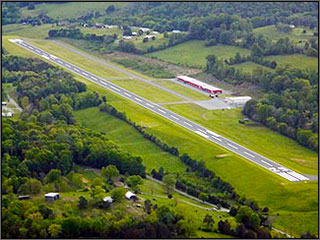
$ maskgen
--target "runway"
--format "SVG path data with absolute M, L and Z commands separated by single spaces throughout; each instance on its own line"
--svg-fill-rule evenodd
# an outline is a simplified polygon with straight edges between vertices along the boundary
M 158 104 L 152 102 L 112 83 L 107 80 L 97 76 L 57 57 L 38 48 L 20 39 L 8 39 L 13 43 L 28 50 L 29 51 L 72 72 L 101 86 L 155 113 L 183 127 L 208 140 L 231 151 L 268 170 L 292 182 L 306 181 L 310 180 L 308 177 L 293 171 L 263 156 L 228 139 L 213 132 L 206 128 L 183 117 L 169 110 L 162 107 Z

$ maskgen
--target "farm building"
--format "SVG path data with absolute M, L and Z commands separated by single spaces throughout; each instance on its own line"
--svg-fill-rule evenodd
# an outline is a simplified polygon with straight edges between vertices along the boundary
M 133 193 L 129 191 L 125 194 L 125 197 L 129 200 L 133 200 L 134 201 L 138 199 L 136 195 Z
M 213 86 L 212 86 L 208 84 L 187 76 L 177 76 L 177 80 L 183 82 L 192 86 L 200 89 L 209 93 L 217 94 L 221 94 L 222 92 L 222 90 Z
M 2 117 L 13 117 L 13 113 L 11 112 L 2 112 Z
M 29 195 L 24 195 L 26 196 L 18 196 L 18 199 L 21 200 L 27 200 L 31 198 Z
M 46 200 L 55 200 L 59 199 L 59 193 L 48 193 L 44 195 Z
M 2 103 L 2 106 L 6 106 L 7 104 L 4 100 Z
M 152 39 L 154 38 L 155 40 L 156 36 L 154 35 L 146 35 L 145 38 Z
M 235 106 L 241 106 L 245 105 L 246 102 L 252 99 L 250 96 L 241 96 L 239 97 L 229 97 L 225 98 L 225 100 L 226 102 Z
M 112 203 L 113 202 L 113 198 L 109 196 L 108 196 L 104 198 L 103 199 L 104 202 Z

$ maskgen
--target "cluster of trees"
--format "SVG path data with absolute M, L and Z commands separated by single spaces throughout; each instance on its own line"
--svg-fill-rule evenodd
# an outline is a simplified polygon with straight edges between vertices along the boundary
M 135 174 L 145 177 L 145 168 L 142 164 L 142 159 L 120 151 L 116 145 L 108 140 L 104 135 L 74 125 L 73 109 L 79 109 L 99 105 L 101 101 L 97 93 L 86 92 L 86 86 L 74 80 L 71 74 L 51 66 L 47 68 L 46 63 L 40 63 L 36 60 L 5 55 L 2 68 L 9 72 L 16 72 L 11 70 L 16 70 L 18 78 L 12 82 L 17 86 L 18 101 L 24 110 L 21 116 L 21 120 L 4 119 L 2 137 L 2 174 L 5 185 L 5 192 L 9 191 L 17 192 L 29 178 L 36 178 L 41 181 L 46 174 L 52 169 L 59 169 L 64 175 L 68 173 L 74 163 L 100 168 L 112 164 L 116 166 L 121 173 Z M 30 72 L 31 69 L 37 72 Z
M 183 31 L 188 31 L 193 18 L 200 18 L 210 16 L 208 15 L 216 16 L 220 14 L 234 15 L 247 20 L 254 28 L 274 24 L 281 22 L 289 24 L 292 22 L 297 26 L 301 25 L 308 26 L 315 28 L 317 25 L 317 5 L 314 3 L 284 3 L 280 2 L 268 3 L 259 2 L 255 3 L 229 2 L 213 2 L 205 3 L 189 2 L 184 4 L 174 3 L 159 2 L 157 3 L 135 3 L 130 5 L 121 11 L 116 15 L 105 17 L 105 23 L 120 25 L 124 22 L 123 16 L 125 16 L 125 22 L 132 26 L 141 26 L 151 28 L 161 32 L 170 31 L 177 29 Z
M 238 209 L 232 208 L 230 215 L 234 216 L 239 224 L 235 229 L 231 229 L 231 226 L 228 220 L 223 221 L 223 220 L 219 221 L 218 226 L 219 231 L 222 233 L 234 236 L 240 238 L 260 238 L 264 239 L 271 238 L 270 230 L 270 226 L 267 225 L 267 218 L 266 211 L 255 211 L 251 208 L 247 206 L 240 206 Z
M 264 66 L 274 69 L 277 67 L 277 62 L 273 60 L 268 60 L 261 57 L 257 57 L 252 55 L 246 56 L 242 56 L 237 52 L 234 58 L 232 56 L 228 61 L 226 58 L 224 62 L 229 65 L 233 65 L 238 64 L 249 61 L 251 61 Z
M 114 42 L 116 40 L 117 36 L 116 34 L 110 35 L 105 35 L 87 34 L 83 34 L 80 29 L 74 28 L 63 28 L 56 30 L 54 29 L 49 31 L 48 33 L 48 37 L 51 38 L 61 37 L 77 39 L 81 39 L 95 42 L 102 43 L 105 45 L 107 45 Z
M 232 67 L 227 66 L 220 61 L 213 55 L 208 55 L 207 62 L 206 71 L 221 79 L 223 79 L 233 84 L 240 84 L 244 82 L 248 82 L 258 86 L 267 93 L 259 100 L 251 100 L 244 106 L 243 113 L 252 119 L 260 122 L 272 129 L 297 141 L 301 144 L 317 151 L 318 147 L 318 83 L 317 72 L 312 70 L 303 70 L 291 68 L 277 68 L 275 72 L 266 71 L 261 69 L 254 70 L 252 74 L 246 74 Z
M 134 215 L 126 216 L 105 213 L 98 216 L 91 215 L 84 217 L 75 215 L 71 209 L 63 212 L 55 211 L 54 207 L 43 203 L 38 205 L 32 201 L 19 201 L 12 195 L 5 195 L 2 200 L 2 236 L 5 238 L 77 238 L 128 238 L 189 238 L 194 236 L 196 231 L 194 227 L 190 227 L 184 217 L 174 212 L 172 209 L 165 206 L 158 207 L 150 203 L 148 207 L 150 214 L 142 218 L 138 218 Z M 87 204 L 87 200 L 82 197 L 79 202 L 79 209 L 86 208 Z

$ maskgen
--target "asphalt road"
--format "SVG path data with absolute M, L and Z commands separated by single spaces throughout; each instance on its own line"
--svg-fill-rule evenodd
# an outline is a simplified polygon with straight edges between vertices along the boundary
M 164 108 L 159 105 L 137 95 L 110 82 L 87 71 L 80 68 L 61 59 L 38 48 L 20 39 L 10 39 L 10 41 L 52 62 L 101 86 L 123 97 L 128 99 L 145 108 L 185 128 L 206 139 L 227 149 L 272 172 L 292 182 L 306 181 L 310 180 L 309 178 L 291 170 L 263 156 L 240 145 L 203 127 L 202 126 L 187 119 L 171 111 Z M 132 73 L 124 72 L 129 75 L 133 75 Z M 126 71 L 121 68 L 121 72 Z

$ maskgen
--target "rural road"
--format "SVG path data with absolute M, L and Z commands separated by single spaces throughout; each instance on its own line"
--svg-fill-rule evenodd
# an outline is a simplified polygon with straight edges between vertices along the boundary
M 143 107 L 171 121 L 216 144 L 242 157 L 247 159 L 253 163 L 258 165 L 292 182 L 306 181 L 310 180 L 310 178 L 289 169 L 267 158 L 224 137 L 219 135 L 200 125 L 187 119 L 144 98 L 114 84 L 83 69 L 76 66 L 38 48 L 20 39 L 10 39 L 8 40 L 27 50 L 76 74 L 109 90 Z M 124 73 L 131 77 L 138 79 L 143 79 L 143 78 L 107 63 L 101 60 L 97 59 L 98 61 L 111 67 L 116 70 Z M 95 57 L 89 56 L 85 56 L 88 58 L 96 61 Z M 85 55 L 82 52 L 81 55 Z

